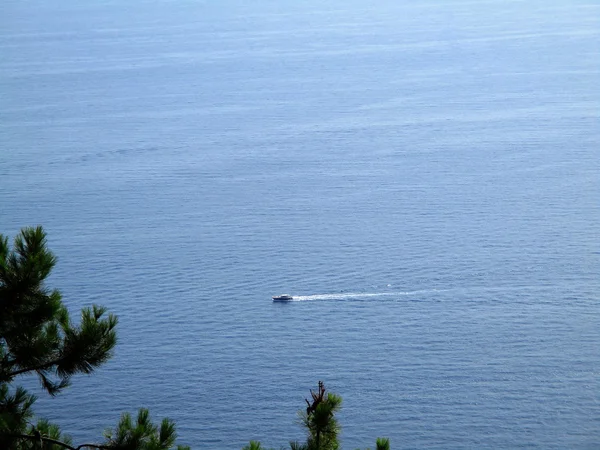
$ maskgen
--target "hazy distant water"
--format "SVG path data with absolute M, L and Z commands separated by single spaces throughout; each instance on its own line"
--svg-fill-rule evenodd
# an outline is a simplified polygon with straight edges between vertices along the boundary
M 255 438 L 276 448 L 304 435 L 294 416 L 319 379 L 343 397 L 343 448 L 372 447 L 377 436 L 391 436 L 393 448 L 600 448 L 600 184 L 600 58 L 600 8 L 595 1 L 261 1 L 83 1 L 4 1 L 0 20 L 0 232 L 13 236 L 22 225 L 44 224 L 60 261 L 52 281 L 73 310 L 97 301 L 120 316 L 120 342 L 114 359 L 93 377 L 76 379 L 72 388 L 57 399 L 40 398 L 37 407 L 82 441 L 97 438 L 105 426 L 116 424 L 119 412 L 148 405 L 156 418 L 167 415 L 176 420 L 182 441 L 196 448 L 235 449 Z M 284 291 L 301 297 L 291 304 L 271 304 L 270 296 Z

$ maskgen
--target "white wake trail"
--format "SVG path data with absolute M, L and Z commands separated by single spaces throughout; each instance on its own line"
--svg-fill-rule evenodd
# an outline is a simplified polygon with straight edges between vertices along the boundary
M 428 289 L 424 290 L 405 291 L 385 292 L 373 292 L 369 293 L 347 292 L 305 295 L 293 295 L 293 301 L 306 301 L 329 300 L 339 300 L 371 298 L 380 298 L 401 296 L 414 295 L 437 292 L 441 292 L 444 290 L 434 289 Z

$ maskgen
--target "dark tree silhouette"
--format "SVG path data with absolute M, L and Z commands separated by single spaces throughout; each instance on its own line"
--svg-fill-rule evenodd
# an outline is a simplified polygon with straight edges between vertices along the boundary
M 46 450 L 93 448 L 99 449 L 166 450 L 173 447 L 176 435 L 173 423 L 166 419 L 162 421 L 160 428 L 152 424 L 147 410 L 140 410 L 136 423 L 132 422 L 128 414 L 123 415 L 115 431 L 107 433 L 105 442 L 98 444 L 82 444 L 75 447 L 68 435 L 62 435 L 59 428 L 40 418 L 34 424 L 32 406 L 37 398 L 22 387 L 13 385 L 18 376 L 37 375 L 44 390 L 52 396 L 59 394 L 69 385 L 73 376 L 80 373 L 90 374 L 110 358 L 117 341 L 116 329 L 117 317 L 107 313 L 105 308 L 96 305 L 82 310 L 79 323 L 74 323 L 62 302 L 60 291 L 46 288 L 45 281 L 56 263 L 56 257 L 47 249 L 45 232 L 39 227 L 25 228 L 15 239 L 11 249 L 7 238 L 0 234 L 0 448 L 22 450 L 42 448 Z

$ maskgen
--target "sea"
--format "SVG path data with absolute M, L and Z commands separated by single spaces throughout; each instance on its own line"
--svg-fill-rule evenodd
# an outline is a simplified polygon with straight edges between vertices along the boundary
M 34 410 L 55 422 L 79 444 L 101 441 L 103 429 L 115 426 L 121 414 L 147 406 L 156 422 L 166 416 L 177 422 L 178 442 L 196 449 L 240 449 L 252 439 L 276 450 L 307 437 L 298 417 L 319 380 L 344 399 L 339 415 L 342 449 L 373 448 L 377 437 L 390 437 L 392 449 L 600 449 L 600 4 L 595 0 L 327 0 L 85 0 L 4 0 L 0 9 L 0 233 L 11 238 L 24 226 L 43 225 L 58 262 L 46 286 L 59 289 L 76 322 L 81 308 L 99 303 L 118 316 L 118 343 L 112 359 L 93 374 L 73 377 L 72 386 L 53 399 L 43 392 L 35 378 L 20 378 L 39 398 Z M 294 302 L 276 304 L 272 295 L 293 294 Z

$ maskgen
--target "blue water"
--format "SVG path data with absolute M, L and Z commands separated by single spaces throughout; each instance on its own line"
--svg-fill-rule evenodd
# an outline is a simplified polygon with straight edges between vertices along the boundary
M 390 436 L 393 448 L 600 448 L 600 58 L 600 6 L 593 0 L 386 1 L 115 1 L 5 0 L 0 19 L 0 232 L 12 236 L 23 226 L 43 224 L 59 261 L 49 285 L 60 288 L 71 311 L 94 302 L 108 306 L 120 319 L 116 356 L 92 377 L 78 377 L 66 393 L 52 400 L 40 392 L 36 410 L 57 422 L 80 443 L 99 438 L 104 428 L 115 424 L 121 412 L 148 406 L 156 419 L 167 415 L 177 422 L 181 442 L 197 448 L 239 449 L 252 438 L 275 448 L 305 437 L 295 415 L 319 379 L 345 400 L 341 414 L 343 449 L 372 446 L 377 436 Z M 299 297 L 289 304 L 273 304 L 269 296 L 286 292 Z

